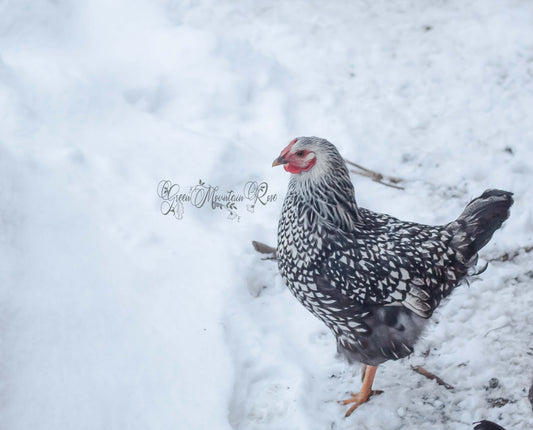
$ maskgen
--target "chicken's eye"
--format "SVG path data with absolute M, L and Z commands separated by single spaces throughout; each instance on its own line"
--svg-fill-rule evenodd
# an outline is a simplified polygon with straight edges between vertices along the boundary
M 299 157 L 302 157 L 305 153 L 305 151 L 301 150 L 299 152 L 298 150 L 295 154 Z

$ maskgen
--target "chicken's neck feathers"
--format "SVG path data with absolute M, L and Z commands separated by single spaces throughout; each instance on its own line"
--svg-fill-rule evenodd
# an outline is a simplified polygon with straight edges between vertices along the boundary
M 355 197 L 354 188 L 343 160 L 337 164 L 321 171 L 310 172 L 293 176 L 289 183 L 289 193 L 295 197 L 304 211 L 312 211 L 316 217 L 316 221 L 330 228 L 339 229 L 346 232 L 350 232 L 354 230 L 357 222 L 361 220 Z

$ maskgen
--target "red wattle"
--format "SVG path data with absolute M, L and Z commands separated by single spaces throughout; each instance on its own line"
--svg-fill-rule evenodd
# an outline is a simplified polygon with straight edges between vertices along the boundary
M 291 173 L 294 174 L 301 173 L 303 169 L 302 168 L 289 163 L 283 166 L 286 171 Z
M 284 169 L 289 172 L 295 174 L 296 174 L 300 173 L 304 171 L 308 171 L 314 166 L 316 162 L 316 158 L 313 158 L 306 167 L 296 165 L 290 162 L 284 165 Z

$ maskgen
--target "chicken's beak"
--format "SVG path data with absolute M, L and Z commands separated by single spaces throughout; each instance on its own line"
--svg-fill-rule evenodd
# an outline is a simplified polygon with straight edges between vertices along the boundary
M 272 168 L 273 167 L 280 165 L 287 164 L 288 162 L 288 160 L 287 160 L 281 156 L 280 155 L 277 159 L 276 158 L 272 164 Z

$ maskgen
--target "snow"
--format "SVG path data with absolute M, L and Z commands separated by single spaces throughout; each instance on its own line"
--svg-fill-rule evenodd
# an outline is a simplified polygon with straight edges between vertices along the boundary
M 510 429 L 533 429 L 533 415 L 526 395 L 533 378 L 532 254 L 524 252 L 509 262 L 492 262 L 479 281 L 461 287 L 440 307 L 411 358 L 379 366 L 374 387 L 385 391 L 345 419 L 339 400 L 360 388 L 359 369 L 338 359 L 331 334 L 289 294 L 273 262 L 264 260 L 249 246 L 252 239 L 275 245 L 277 222 L 289 174 L 269 165 L 294 136 L 318 135 L 335 143 L 347 159 L 405 180 L 406 191 L 397 191 L 353 175 L 359 205 L 406 219 L 435 225 L 453 220 L 472 197 L 493 186 L 515 192 L 512 216 L 481 254 L 488 260 L 533 244 L 532 188 L 533 170 L 533 4 L 522 0 L 425 2 L 397 1 L 198 1 L 176 0 L 50 1 L 8 0 L 0 3 L 0 368 L 1 429 L 342 429 L 465 429 L 484 418 Z M 161 215 L 157 184 L 167 178 L 185 190 L 201 181 L 238 193 L 247 181 L 266 181 L 277 199 L 250 212 L 239 203 L 239 221 L 227 219 L 227 212 L 185 205 L 182 219 Z M 410 370 L 419 364 L 455 387 L 450 391 Z

